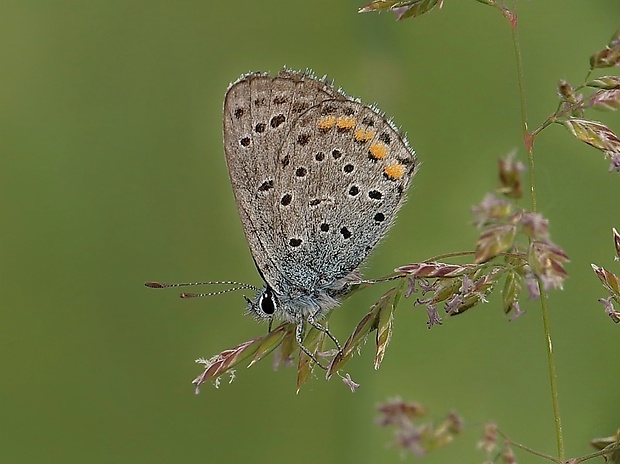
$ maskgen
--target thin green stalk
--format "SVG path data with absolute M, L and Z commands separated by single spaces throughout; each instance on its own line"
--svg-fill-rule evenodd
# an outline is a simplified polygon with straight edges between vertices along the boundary
M 541 311 L 542 315 L 548 362 L 549 376 L 556 433 L 556 438 L 559 461 L 564 461 L 564 448 L 562 426 L 559 404 L 559 400 L 556 369 L 554 357 L 547 300 L 547 295 L 542 287 L 540 279 L 538 283 L 540 291 Z
M 562 464 L 563 460 L 557 458 L 533 449 L 514 441 L 511 439 L 500 430 L 498 428 L 498 432 L 510 445 L 521 449 L 531 454 L 556 463 L 558 464 Z
M 560 461 L 564 461 L 564 449 L 562 427 L 559 405 L 559 400 L 556 369 L 553 351 L 549 314 L 546 293 L 539 279 L 538 284 L 540 292 L 541 310 L 547 355 L 552 402 L 556 435 L 558 457 Z M 532 209 L 533 213 L 537 211 L 537 194 L 536 189 L 535 166 L 533 152 L 533 139 L 534 135 L 528 132 L 526 101 L 523 66 L 519 41 L 517 21 L 514 21 L 512 29 L 512 35 L 516 61 L 518 86 L 521 110 L 521 121 L 523 137 L 528 156 Z M 517 15 L 516 8 L 516 0 L 513 3 L 515 17 Z
M 513 44 L 516 62 L 518 92 L 520 101 L 522 134 L 528 156 L 529 172 L 532 207 L 532 212 L 537 212 L 537 201 L 535 175 L 535 166 L 533 154 L 533 140 L 532 136 L 529 132 L 527 120 L 527 109 L 525 89 L 523 65 L 518 34 L 518 26 L 516 22 L 512 28 L 512 34 Z M 516 16 L 516 1 L 513 5 Z
M 513 28 L 511 26 L 512 32 L 513 44 L 515 53 L 517 72 L 517 81 L 520 101 L 522 133 L 525 138 L 528 134 L 527 113 L 524 78 L 522 59 L 518 35 L 518 27 L 516 23 Z

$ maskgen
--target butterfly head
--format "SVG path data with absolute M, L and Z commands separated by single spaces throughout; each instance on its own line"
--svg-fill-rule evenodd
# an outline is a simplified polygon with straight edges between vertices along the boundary
M 248 313 L 259 319 L 272 319 L 278 308 L 278 301 L 272 289 L 268 284 L 258 291 L 258 292 L 254 299 L 252 300 L 246 297 L 245 298 L 248 305 Z

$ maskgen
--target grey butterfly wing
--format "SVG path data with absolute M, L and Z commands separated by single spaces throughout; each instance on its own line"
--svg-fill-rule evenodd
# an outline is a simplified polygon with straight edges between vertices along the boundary
M 279 220 L 278 199 L 274 192 L 276 188 L 278 168 L 281 164 L 280 155 L 284 141 L 288 137 L 293 119 L 315 102 L 338 95 L 330 87 L 321 82 L 297 73 L 282 72 L 274 78 L 264 74 L 253 74 L 245 76 L 232 85 L 227 92 L 224 105 L 224 146 L 231 183 L 244 231 L 251 253 L 264 280 L 276 291 L 281 291 L 280 278 L 281 249 L 276 232 L 278 228 L 275 222 Z
M 302 289 L 325 289 L 341 278 L 356 270 L 389 229 L 398 210 L 404 201 L 406 192 L 417 165 L 414 153 L 396 129 L 376 110 L 352 99 L 338 100 L 327 99 L 310 108 L 293 121 L 290 134 L 285 141 L 279 156 L 287 160 L 287 164 L 281 163 L 278 169 L 277 184 L 283 198 L 289 194 L 292 200 L 287 205 L 277 204 L 278 217 L 275 222 L 280 228 L 275 235 L 278 241 L 284 275 Z
M 277 292 L 325 288 L 357 268 L 387 231 L 404 199 L 409 182 L 417 164 L 413 152 L 395 128 L 376 110 L 351 99 L 321 81 L 300 73 L 282 72 L 276 78 L 260 75 L 248 76 L 232 86 L 226 97 L 224 116 L 225 150 L 235 197 L 251 252 L 264 279 Z

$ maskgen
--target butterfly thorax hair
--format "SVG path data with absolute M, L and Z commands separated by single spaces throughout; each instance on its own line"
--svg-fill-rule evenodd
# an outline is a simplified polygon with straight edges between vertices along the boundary
M 258 319 L 277 319 L 295 323 L 299 323 L 306 320 L 313 321 L 318 321 L 325 317 L 332 309 L 339 305 L 341 299 L 349 293 L 361 280 L 360 273 L 356 270 L 343 277 L 322 286 L 318 286 L 311 292 L 301 292 L 298 286 L 294 289 L 283 288 L 280 292 L 276 292 L 271 286 L 267 284 L 259 290 L 253 300 L 247 299 L 248 305 L 248 313 Z

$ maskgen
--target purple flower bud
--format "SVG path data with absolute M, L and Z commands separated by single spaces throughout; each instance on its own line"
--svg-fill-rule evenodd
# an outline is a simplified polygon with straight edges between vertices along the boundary
M 349 374 L 348 373 L 343 377 L 341 377 L 342 381 L 348 386 L 353 393 L 359 388 L 360 384 L 355 383 L 351 378 Z
M 613 297 L 611 296 L 607 298 L 601 298 L 597 300 L 602 303 L 605 309 L 606 314 L 616 323 L 620 323 L 620 312 L 615 310 L 613 303 Z
M 416 280 L 415 276 L 413 276 L 407 278 L 407 288 L 405 292 L 404 297 L 407 298 L 411 297 L 412 294 L 416 292 Z
M 520 220 L 523 230 L 528 236 L 534 240 L 543 240 L 548 239 L 549 235 L 548 228 L 548 220 L 538 213 L 532 213 L 528 212 L 523 214 Z
M 526 286 L 528 293 L 530 299 L 540 299 L 540 291 L 539 287 L 538 282 L 533 274 L 528 274 L 525 279 Z
M 427 306 L 427 310 L 428 320 L 427 324 L 429 329 L 433 327 L 435 325 L 441 325 L 442 321 L 437 311 L 436 305 L 430 304 L 430 302 Z
M 607 153 L 610 157 L 610 163 L 609 172 L 620 172 L 620 153 Z
M 520 304 L 518 300 L 517 300 L 513 302 L 512 306 L 512 310 L 513 314 L 509 319 L 509 321 L 513 321 L 515 320 L 526 312 L 520 309 Z

